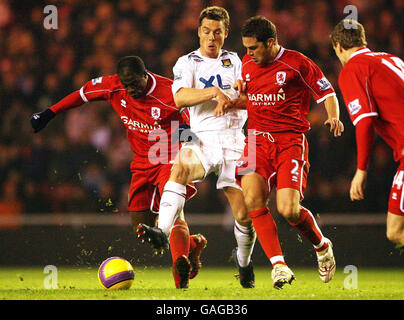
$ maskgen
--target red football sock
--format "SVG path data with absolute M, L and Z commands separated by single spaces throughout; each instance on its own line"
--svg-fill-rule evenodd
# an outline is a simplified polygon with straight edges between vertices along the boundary
M 273 265 L 280 263 L 285 264 L 283 255 L 278 238 L 277 227 L 274 220 L 267 207 L 249 212 L 250 218 L 251 216 L 253 226 L 254 226 L 258 239 L 266 255 L 272 264 Z
M 184 255 L 188 257 L 190 248 L 190 238 L 189 231 L 187 223 L 184 220 L 178 219 L 175 222 L 170 235 L 170 247 L 172 258 L 173 264 L 179 256 Z
M 189 252 L 190 250 L 190 252 L 194 250 L 197 245 L 197 243 L 195 241 L 195 235 L 190 235 L 189 240 L 190 238 Z
M 289 221 L 291 225 L 296 227 L 302 235 L 312 243 L 316 251 L 322 251 L 328 247 L 328 243 L 324 242 L 324 238 L 318 226 L 314 217 L 311 212 L 307 209 L 301 206 L 301 216 L 297 222 L 293 223 Z

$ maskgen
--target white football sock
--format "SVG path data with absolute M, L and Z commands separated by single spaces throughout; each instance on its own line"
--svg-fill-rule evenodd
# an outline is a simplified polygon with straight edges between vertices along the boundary
M 160 202 L 159 214 L 158 223 L 158 227 L 169 237 L 172 228 L 177 217 L 183 209 L 185 203 L 186 193 L 186 186 L 172 181 L 168 181 L 165 185 L 163 191 Z
M 251 261 L 251 257 L 254 246 L 256 239 L 256 234 L 255 230 L 253 226 L 247 227 L 241 226 L 236 220 L 235 222 L 234 229 L 234 233 L 237 243 L 238 248 L 237 253 L 238 262 L 241 267 L 247 267 Z

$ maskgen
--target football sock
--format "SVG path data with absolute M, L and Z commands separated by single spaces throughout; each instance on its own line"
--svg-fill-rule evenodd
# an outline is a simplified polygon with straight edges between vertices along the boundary
M 272 265 L 279 263 L 285 264 L 284 257 L 279 243 L 277 231 L 277 227 L 273 218 L 268 208 L 264 206 L 264 208 L 248 212 L 250 216 L 259 241 L 266 255 L 270 261 Z
M 237 256 L 238 262 L 241 267 L 246 267 L 249 265 L 256 238 L 256 233 L 253 225 L 247 227 L 240 225 L 236 220 L 235 222 L 234 229 L 234 233 L 238 248 L 237 252 Z
M 197 242 L 195 240 L 196 235 L 190 235 L 190 239 L 189 250 L 190 252 L 194 250 L 196 248 L 197 244 Z
M 301 215 L 298 221 L 294 223 L 288 221 L 291 225 L 296 227 L 302 235 L 312 243 L 314 248 L 318 252 L 324 250 L 328 247 L 328 243 L 326 242 L 324 237 L 320 229 L 317 224 L 315 219 L 311 212 L 307 209 L 301 206 Z
M 178 289 L 181 281 L 181 277 L 180 273 L 176 269 L 176 263 L 178 258 L 183 256 L 188 257 L 189 253 L 190 244 L 190 240 L 189 229 L 187 223 L 183 220 L 177 219 L 172 227 L 169 239 L 170 241 L 170 248 L 172 259 L 173 266 L 172 268 L 172 272 L 175 284 Z
M 190 248 L 190 240 L 189 229 L 185 220 L 177 219 L 171 231 L 170 238 L 169 237 L 170 243 L 170 248 L 172 257 L 172 261 L 175 262 L 178 257 L 182 255 L 188 256 Z
M 168 181 L 165 185 L 163 191 L 160 202 L 158 226 L 168 237 L 175 220 L 184 207 L 186 195 L 186 186 L 172 181 Z

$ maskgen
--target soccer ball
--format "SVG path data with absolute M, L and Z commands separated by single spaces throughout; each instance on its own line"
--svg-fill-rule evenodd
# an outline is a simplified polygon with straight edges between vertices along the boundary
M 135 273 L 133 268 L 131 264 L 126 260 L 120 257 L 111 257 L 102 262 L 99 268 L 98 273 L 98 278 L 99 282 L 104 289 L 113 290 L 122 290 L 129 289 L 133 282 Z

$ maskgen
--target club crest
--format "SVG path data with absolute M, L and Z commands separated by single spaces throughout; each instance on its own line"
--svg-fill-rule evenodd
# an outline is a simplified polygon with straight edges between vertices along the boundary
M 151 115 L 153 119 L 158 120 L 160 117 L 161 111 L 159 107 L 152 107 L 151 110 Z
M 286 72 L 282 71 L 276 73 L 276 84 L 280 85 L 284 85 L 286 81 Z
M 222 66 L 225 68 L 230 68 L 234 65 L 232 64 L 230 59 L 222 59 Z

